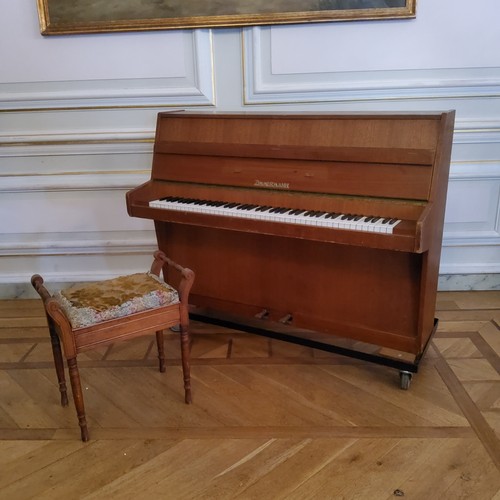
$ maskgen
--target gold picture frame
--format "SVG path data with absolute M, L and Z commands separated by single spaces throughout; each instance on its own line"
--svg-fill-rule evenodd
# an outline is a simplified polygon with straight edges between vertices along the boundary
M 107 0 L 37 0 L 41 31 L 42 35 L 55 35 L 173 29 L 235 27 L 253 25 L 266 25 L 337 21 L 409 18 L 414 18 L 416 14 L 416 0 L 211 0 L 122 0 L 118 3 Z

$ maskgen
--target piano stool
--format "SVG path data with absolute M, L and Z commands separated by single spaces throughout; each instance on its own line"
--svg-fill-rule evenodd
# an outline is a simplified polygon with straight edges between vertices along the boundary
M 31 283 L 42 299 L 46 313 L 62 406 L 68 406 L 68 401 L 62 352 L 67 362 L 72 391 L 83 442 L 89 440 L 82 390 L 76 356 L 82 351 L 156 332 L 156 337 L 160 372 L 165 372 L 165 363 L 163 329 L 180 326 L 181 353 L 184 383 L 185 403 L 192 403 L 190 380 L 190 346 L 188 304 L 190 290 L 194 280 L 194 272 L 177 264 L 160 251 L 156 251 L 150 272 L 134 274 L 100 282 L 74 286 L 51 295 L 45 287 L 43 278 L 38 275 L 32 276 Z M 160 278 L 160 271 L 165 277 L 171 268 L 181 275 L 177 290 Z

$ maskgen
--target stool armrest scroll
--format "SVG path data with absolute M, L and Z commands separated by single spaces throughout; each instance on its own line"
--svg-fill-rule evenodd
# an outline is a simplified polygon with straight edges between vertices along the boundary
M 43 284 L 44 282 L 43 278 L 40 275 L 36 274 L 32 276 L 31 280 L 31 284 L 42 299 L 44 303 L 51 298 L 50 294 Z
M 151 273 L 159 276 L 164 264 L 174 269 L 180 273 L 182 278 L 179 285 L 179 293 L 180 301 L 187 304 L 190 290 L 194 281 L 195 274 L 191 269 L 183 267 L 166 256 L 164 252 L 158 250 L 154 254 L 154 261 L 151 267 Z
M 52 325 L 58 325 L 58 328 L 61 340 L 63 344 L 66 356 L 76 355 L 76 345 L 72 331 L 71 324 L 69 320 L 58 302 L 49 292 L 44 285 L 44 279 L 38 274 L 32 276 L 31 283 L 36 291 L 42 299 L 47 316 L 52 320 Z

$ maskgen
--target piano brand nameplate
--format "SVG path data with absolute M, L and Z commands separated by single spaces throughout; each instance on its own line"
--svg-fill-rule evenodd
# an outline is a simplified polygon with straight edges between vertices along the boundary
M 274 189 L 284 189 L 289 190 L 290 188 L 290 183 L 286 182 L 265 181 L 257 180 L 253 183 L 254 188 L 255 187 L 267 188 Z

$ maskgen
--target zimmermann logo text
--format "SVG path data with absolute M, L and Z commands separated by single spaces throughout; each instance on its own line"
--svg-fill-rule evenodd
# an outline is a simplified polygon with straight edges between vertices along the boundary
M 263 181 L 257 180 L 254 182 L 254 186 L 259 187 L 269 188 L 280 189 L 290 189 L 290 187 L 289 183 L 281 182 Z

